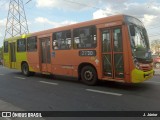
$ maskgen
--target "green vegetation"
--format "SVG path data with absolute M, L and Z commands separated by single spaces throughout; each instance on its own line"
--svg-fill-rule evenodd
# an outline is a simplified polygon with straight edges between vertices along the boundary
M 0 47 L 0 58 L 3 58 L 3 47 Z
M 151 49 L 154 54 L 159 54 L 160 56 L 160 39 L 158 40 L 152 40 L 151 43 Z

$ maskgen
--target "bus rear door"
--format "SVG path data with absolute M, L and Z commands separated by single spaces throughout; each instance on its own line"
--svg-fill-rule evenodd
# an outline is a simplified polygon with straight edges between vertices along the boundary
M 41 66 L 40 64 L 41 68 L 41 71 L 44 72 L 51 73 L 51 57 L 50 46 L 51 42 L 50 41 L 50 37 L 46 37 L 44 38 L 40 38 L 40 52 L 41 50 L 40 54 Z
M 10 46 L 10 52 L 9 50 L 10 54 L 10 68 L 16 68 L 16 51 L 15 42 L 13 42 L 9 44 Z
M 123 50 L 123 46 L 122 30 L 121 26 L 118 26 L 116 27 L 101 29 L 101 35 L 102 51 L 102 65 L 103 77 L 106 77 L 110 79 L 117 79 L 119 80 L 124 79 L 124 67 Z

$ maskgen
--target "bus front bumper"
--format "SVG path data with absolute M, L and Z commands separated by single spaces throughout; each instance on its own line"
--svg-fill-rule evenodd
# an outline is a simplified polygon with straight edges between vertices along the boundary
M 145 72 L 142 71 L 137 69 L 134 69 L 132 72 L 132 81 L 130 82 L 135 83 L 139 83 L 147 80 L 153 77 L 154 73 L 154 70 L 152 70 Z

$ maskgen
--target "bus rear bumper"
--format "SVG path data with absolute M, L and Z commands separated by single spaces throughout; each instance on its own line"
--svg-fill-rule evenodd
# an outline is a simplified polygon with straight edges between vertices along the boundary
M 154 73 L 154 70 L 152 70 L 145 72 L 142 71 L 137 69 L 135 69 L 132 71 L 132 75 L 131 78 L 132 76 L 132 81 L 130 82 L 135 83 L 139 83 L 147 80 L 153 77 Z

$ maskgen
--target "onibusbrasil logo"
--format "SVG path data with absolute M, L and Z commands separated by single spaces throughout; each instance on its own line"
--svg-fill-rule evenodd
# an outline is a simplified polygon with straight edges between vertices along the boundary
M 19 117 L 24 118 L 24 117 L 28 118 L 26 117 L 31 118 L 41 118 L 42 116 L 42 114 L 40 113 L 34 112 L 36 113 L 32 112 L 2 112 L 1 115 L 3 116 L 0 116 L 5 118 L 8 117 L 14 117 L 12 118 Z

